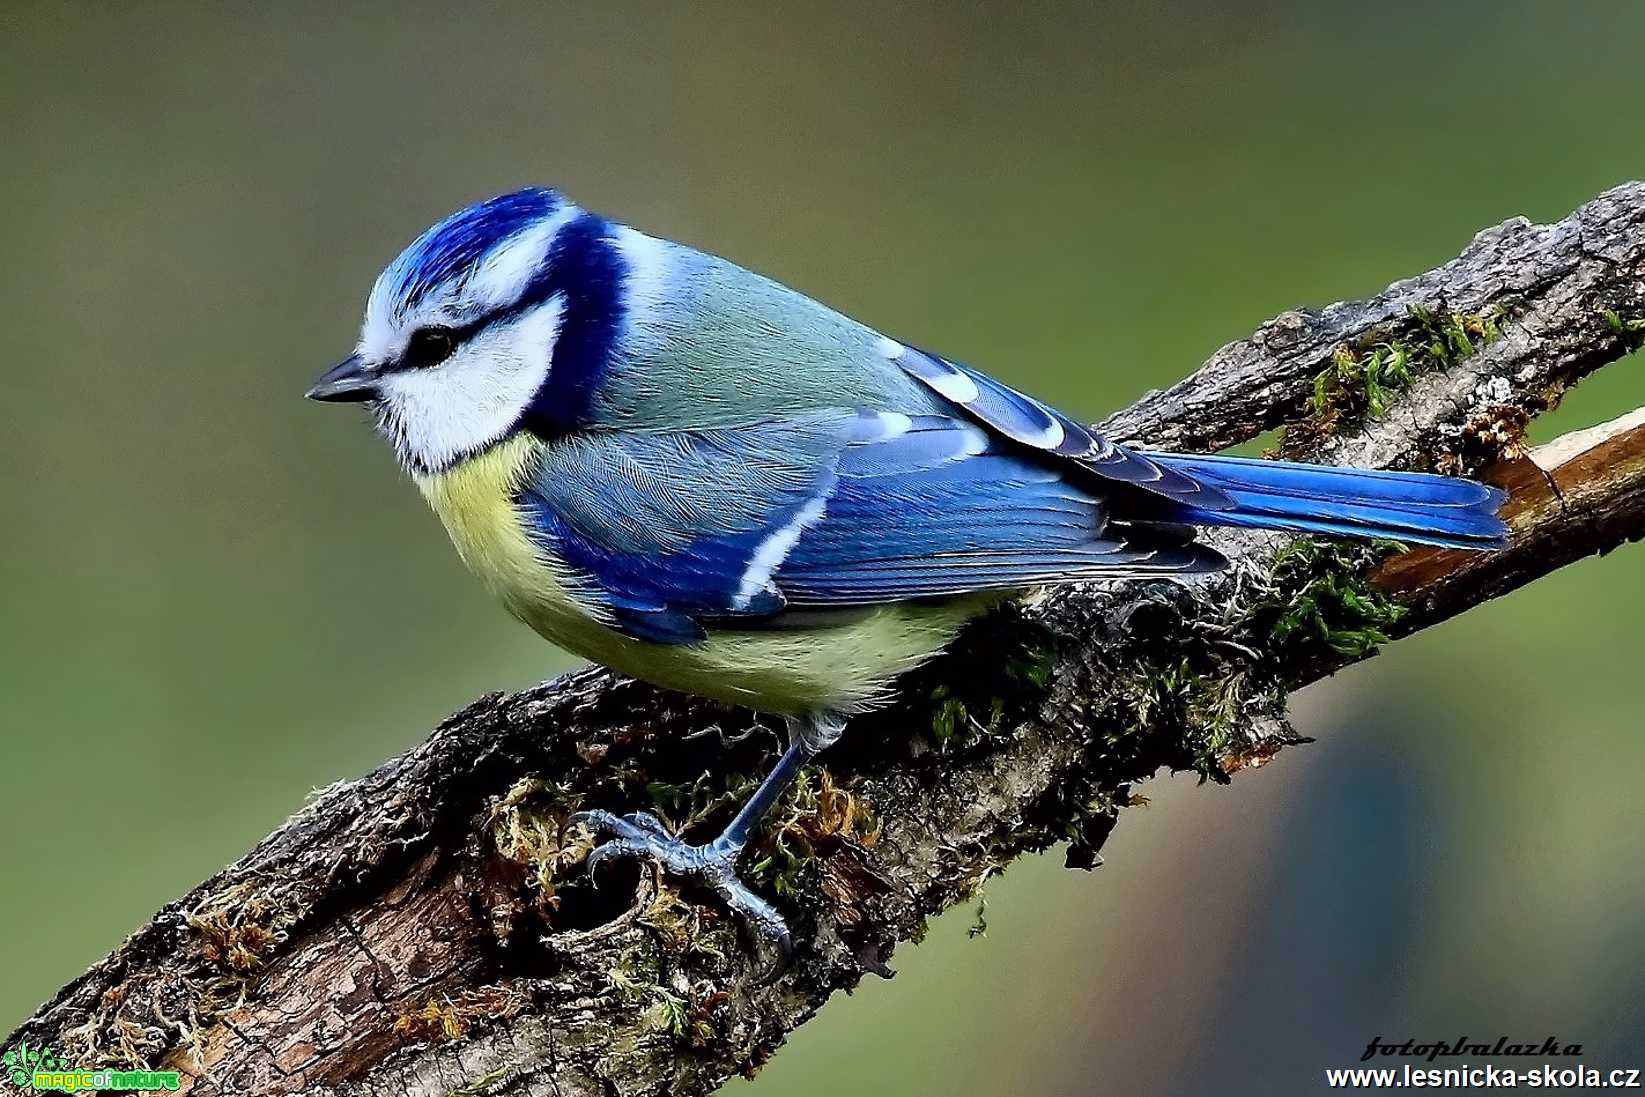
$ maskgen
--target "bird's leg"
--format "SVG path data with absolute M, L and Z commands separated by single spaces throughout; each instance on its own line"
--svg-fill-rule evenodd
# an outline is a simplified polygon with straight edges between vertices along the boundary
M 760 942 L 778 949 L 781 964 L 786 964 L 791 951 L 791 938 L 785 922 L 773 906 L 750 890 L 737 876 L 735 862 L 767 813 L 806 763 L 840 736 L 844 721 L 831 713 L 788 719 L 788 747 L 765 778 L 718 837 L 705 845 L 689 845 L 674 835 L 654 816 L 642 812 L 620 817 L 602 810 L 575 813 L 570 821 L 583 824 L 609 839 L 591 851 L 587 861 L 590 873 L 611 858 L 652 857 L 670 872 L 708 885 L 747 921 Z

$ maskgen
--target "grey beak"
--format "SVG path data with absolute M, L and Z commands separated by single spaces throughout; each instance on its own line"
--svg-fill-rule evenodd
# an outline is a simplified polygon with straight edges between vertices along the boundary
M 325 402 L 362 402 L 374 399 L 379 395 L 377 374 L 357 355 L 352 355 L 323 373 L 305 394 L 308 399 Z

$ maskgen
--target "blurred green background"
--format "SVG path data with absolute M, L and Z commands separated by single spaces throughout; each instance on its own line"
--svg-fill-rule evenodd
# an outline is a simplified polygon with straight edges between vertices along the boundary
M 0 369 L 0 514 L 0 713 L 7 781 L 0 802 L 0 1028 L 5 1030 L 167 900 L 238 855 L 323 784 L 364 771 L 481 691 L 527 684 L 572 665 L 489 604 L 363 420 L 298 399 L 313 374 L 349 349 L 370 279 L 415 232 L 458 205 L 527 182 L 553 182 L 583 204 L 769 272 L 893 334 L 958 355 L 1092 418 L 1184 373 L 1279 309 L 1370 292 L 1452 256 L 1476 230 L 1518 213 L 1548 220 L 1645 169 L 1638 121 L 1645 113 L 1645 4 L 1226 3 L 1068 5 L 542 5 L 441 11 L 436 5 L 7 5 L 0 17 L 0 114 L 8 349 Z M 1096 875 L 1062 872 L 1057 855 L 1018 865 L 990 887 L 989 936 L 968 941 L 969 911 L 956 911 L 896 959 L 902 975 L 833 1004 L 742 1091 L 768 1097 L 862 1091 L 900 1094 L 1299 1093 L 1319 1091 L 1323 1067 L 1352 1064 L 1370 1037 L 1557 1036 L 1587 1044 L 1589 1065 L 1645 1065 L 1644 736 L 1637 707 L 1645 550 L 1631 545 L 1411 641 L 1297 698 L 1297 725 L 1322 740 L 1225 789 L 1156 781 L 1153 809 L 1128 814 Z M 1584 386 L 1539 437 L 1645 404 L 1641 365 L 1630 360 Z

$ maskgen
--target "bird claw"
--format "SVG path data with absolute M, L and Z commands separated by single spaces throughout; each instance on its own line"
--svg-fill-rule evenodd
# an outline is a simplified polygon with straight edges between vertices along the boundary
M 642 833 L 664 839 L 673 839 L 672 833 L 664 823 L 653 814 L 646 812 L 635 812 L 619 817 L 608 811 L 593 810 L 576 813 L 572 818 L 572 823 L 581 823 L 598 833 L 603 833 L 621 837 L 634 837 Z
M 601 865 L 615 859 L 650 857 L 671 874 L 701 883 L 712 889 L 745 921 L 758 946 L 774 949 L 778 958 L 768 975 L 773 976 L 785 969 L 792 955 L 792 939 L 784 920 L 774 906 L 750 890 L 736 874 L 736 861 L 742 847 L 716 841 L 703 845 L 691 845 L 672 835 L 657 817 L 643 812 L 620 816 L 600 809 L 575 813 L 569 822 L 583 825 L 608 839 L 591 850 L 586 863 L 591 874 Z

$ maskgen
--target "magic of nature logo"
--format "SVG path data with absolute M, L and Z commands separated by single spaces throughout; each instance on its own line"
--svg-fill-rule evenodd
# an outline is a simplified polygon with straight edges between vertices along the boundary
M 6 1050 L 0 1057 L 8 1080 L 24 1092 L 135 1092 L 164 1090 L 175 1091 L 180 1087 L 181 1075 L 176 1071 L 127 1070 L 106 1069 L 85 1070 L 72 1067 L 50 1048 L 34 1046 L 22 1041 L 17 1047 Z

